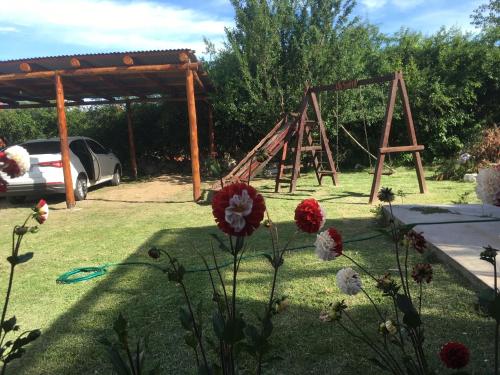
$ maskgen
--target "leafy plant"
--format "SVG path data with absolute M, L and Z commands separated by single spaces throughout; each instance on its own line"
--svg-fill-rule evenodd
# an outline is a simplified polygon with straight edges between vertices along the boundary
M 467 204 L 469 203 L 470 195 L 471 194 L 470 191 L 467 191 L 460 194 L 459 195 L 457 200 L 456 201 L 452 201 L 453 204 Z
M 20 358 L 25 354 L 27 345 L 40 337 L 41 333 L 39 329 L 20 331 L 20 327 L 15 316 L 6 319 L 9 304 L 13 285 L 15 271 L 17 266 L 29 261 L 33 258 L 34 252 L 20 253 L 22 241 L 25 235 L 30 234 L 37 233 L 39 229 L 38 225 L 32 226 L 28 226 L 29 220 L 35 220 L 40 224 L 44 223 L 48 216 L 49 211 L 48 206 L 44 200 L 40 200 L 26 219 L 23 224 L 14 226 L 12 233 L 12 246 L 11 255 L 6 259 L 10 265 L 10 273 L 0 323 L 0 360 L 2 363 L 1 375 L 6 374 L 8 364 L 14 360 Z M 11 338 L 7 337 L 14 336 Z
M 265 255 L 272 269 L 272 281 L 268 302 L 258 316 L 256 323 L 250 322 L 238 306 L 238 274 L 241 262 L 248 248 L 245 238 L 258 228 L 264 216 L 265 210 L 264 199 L 251 186 L 241 183 L 226 186 L 214 196 L 212 205 L 215 218 L 221 230 L 228 235 L 224 239 L 213 233 L 212 238 L 222 252 L 229 254 L 232 261 L 226 265 L 233 267 L 229 284 L 222 275 L 223 265 L 219 264 L 214 248 L 212 244 L 212 265 L 201 253 L 199 254 L 205 266 L 212 290 L 212 299 L 214 306 L 211 316 L 211 334 L 204 327 L 204 309 L 201 301 L 194 303 L 185 281 L 186 269 L 176 258 L 171 256 L 168 251 L 158 248 L 151 248 L 148 253 L 154 259 L 166 259 L 169 267 L 164 271 L 169 281 L 179 286 L 186 304 L 179 309 L 180 322 L 185 331 L 184 343 L 192 349 L 199 374 L 238 374 L 243 368 L 242 353 L 247 353 L 254 361 L 255 374 L 261 374 L 264 365 L 280 358 L 273 354 L 270 338 L 274 328 L 272 321 L 274 315 L 283 311 L 287 303 L 286 297 L 276 298 L 277 277 L 278 272 L 284 261 L 284 254 L 290 242 L 280 249 L 278 243 L 278 229 L 268 217 L 265 225 L 270 233 L 273 252 Z
M 488 245 L 480 255 L 480 259 L 490 263 L 493 267 L 494 286 L 493 289 L 487 289 L 478 294 L 478 302 L 477 306 L 479 311 L 484 315 L 495 320 L 494 339 L 494 345 L 495 355 L 494 353 L 495 363 L 494 365 L 495 369 L 494 375 L 499 375 L 499 346 L 500 324 L 500 291 L 497 282 L 497 267 L 496 260 L 499 250 Z
M 367 325 L 359 322 L 352 316 L 345 300 L 332 303 L 320 316 L 321 320 L 334 322 L 347 332 L 352 338 L 361 342 L 372 350 L 374 357 L 369 360 L 382 370 L 393 374 L 424 375 L 437 374 L 430 366 L 423 345 L 425 338 L 424 322 L 421 314 L 424 292 L 424 284 L 431 283 L 433 276 L 432 266 L 427 263 L 417 263 L 410 270 L 409 253 L 411 247 L 419 253 L 424 253 L 426 242 L 422 234 L 414 231 L 412 225 L 397 225 L 392 210 L 392 202 L 395 196 L 391 189 L 382 188 L 378 195 L 379 199 L 389 204 L 390 218 L 390 227 L 385 231 L 391 238 L 394 245 L 394 253 L 397 271 L 394 275 L 389 272 L 380 277 L 373 274 L 344 252 L 337 250 L 338 256 L 344 256 L 352 262 L 375 283 L 382 296 L 389 299 L 392 309 L 386 310 L 377 304 L 375 299 L 363 288 L 363 282 L 359 274 L 351 268 L 341 269 L 337 274 L 337 285 L 342 292 L 348 295 L 364 294 L 368 299 L 379 322 L 378 337 L 366 330 Z M 457 369 L 465 367 L 469 359 L 469 349 L 460 343 L 449 342 L 441 348 L 440 357 L 447 368 Z M 414 286 L 410 284 L 410 278 L 417 284 L 417 293 L 414 292 Z
M 106 337 L 99 339 L 100 343 L 104 345 L 109 358 L 113 366 L 115 373 L 119 375 L 153 375 L 160 374 L 158 367 L 150 370 L 146 370 L 146 354 L 148 347 L 147 338 L 142 339 L 138 339 L 133 347 L 130 347 L 129 338 L 128 323 L 121 313 L 120 313 L 112 326 L 118 338 L 118 343 L 112 343 Z

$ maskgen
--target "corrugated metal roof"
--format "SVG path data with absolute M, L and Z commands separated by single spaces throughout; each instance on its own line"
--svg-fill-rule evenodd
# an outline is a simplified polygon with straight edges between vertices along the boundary
M 195 58 L 195 51 L 188 48 L 181 48 L 177 49 L 150 50 L 137 51 L 111 52 L 85 53 L 87 54 L 75 54 L 57 55 L 37 57 L 21 58 L 14 59 L 0 60 L 0 64 L 7 62 L 33 62 L 37 60 L 52 59 L 79 57 L 106 56 L 104 55 L 116 55 L 139 54 L 164 53 L 174 52 L 172 53 L 187 52 L 192 53 Z M 197 60 L 193 60 L 194 63 Z

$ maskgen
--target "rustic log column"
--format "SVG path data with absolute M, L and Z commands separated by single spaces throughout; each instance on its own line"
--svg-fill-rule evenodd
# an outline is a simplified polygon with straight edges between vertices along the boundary
M 66 202 L 67 208 L 73 208 L 75 205 L 75 200 L 72 179 L 70 161 L 69 144 L 68 142 L 67 125 L 64 101 L 64 91 L 61 76 L 58 74 L 55 75 L 56 101 L 59 134 L 63 168 L 66 197 Z
M 215 139 L 214 129 L 213 118 L 213 111 L 212 106 L 209 102 L 205 102 L 207 103 L 208 111 L 208 123 L 209 143 L 209 147 L 210 157 L 215 158 L 216 154 L 215 145 L 214 139 Z
M 126 112 L 128 131 L 128 138 L 130 158 L 130 162 L 132 174 L 135 179 L 137 179 L 137 169 L 136 154 L 134 136 L 132 124 L 132 118 L 130 102 L 128 100 L 126 103 Z
M 190 141 L 191 161 L 193 185 L 193 195 L 194 201 L 198 201 L 201 197 L 201 191 L 200 187 L 201 183 L 200 175 L 199 156 L 197 126 L 196 109 L 194 89 L 193 76 L 192 70 L 188 68 L 186 72 L 186 89 L 188 112 Z

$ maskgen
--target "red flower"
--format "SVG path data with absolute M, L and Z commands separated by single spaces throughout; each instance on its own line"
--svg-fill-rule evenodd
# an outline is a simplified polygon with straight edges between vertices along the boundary
M 418 232 L 412 230 L 408 234 L 407 232 L 407 237 L 410 242 L 412 246 L 417 252 L 422 253 L 423 253 L 426 247 L 426 241 L 423 235 L 422 236 L 423 232 L 418 233 Z
M 439 353 L 440 358 L 447 368 L 456 369 L 460 369 L 464 367 L 468 364 L 470 357 L 470 352 L 468 348 L 464 344 L 456 342 L 449 342 L 443 345 Z
M 244 183 L 235 183 L 226 186 L 215 194 L 212 203 L 212 211 L 219 229 L 230 235 L 241 236 L 251 235 L 255 229 L 259 227 L 260 223 L 263 219 L 265 210 L 266 209 L 264 199 L 254 188 Z
M 319 231 L 323 226 L 326 220 L 326 216 L 324 211 L 317 201 L 313 198 L 309 198 L 302 201 L 297 207 L 295 211 L 295 221 L 298 228 L 303 231 L 307 233 L 315 233 Z
M 414 266 L 414 267 L 412 271 L 412 277 L 416 282 L 420 284 L 424 281 L 427 283 L 430 283 L 432 279 L 433 275 L 433 270 L 431 265 L 427 263 L 419 263 Z

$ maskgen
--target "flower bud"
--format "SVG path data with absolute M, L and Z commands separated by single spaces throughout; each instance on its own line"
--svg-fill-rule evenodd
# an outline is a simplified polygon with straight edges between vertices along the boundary
M 29 228 L 30 227 L 23 226 L 21 227 L 16 227 L 15 230 L 15 234 L 20 236 L 26 234 L 28 232 Z
M 161 251 L 157 248 L 154 247 L 148 250 L 148 254 L 151 258 L 156 259 L 160 258 L 161 254 Z

